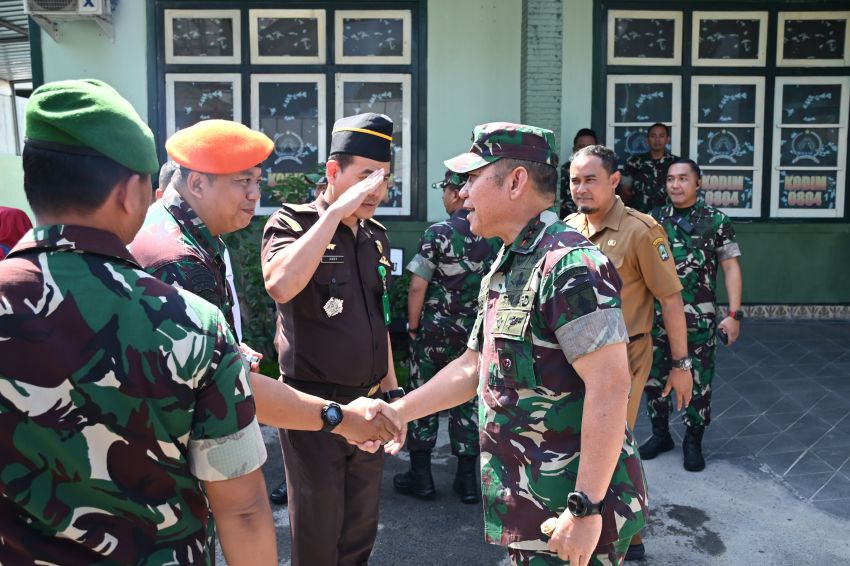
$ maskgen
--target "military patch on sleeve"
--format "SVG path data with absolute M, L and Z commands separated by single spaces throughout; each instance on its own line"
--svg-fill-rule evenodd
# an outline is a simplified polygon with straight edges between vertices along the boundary
M 295 220 L 284 215 L 281 215 L 282 220 L 288 225 L 290 229 L 294 230 L 295 232 L 299 232 L 303 231 L 302 226 Z
M 669 258 L 669 254 L 665 245 L 662 239 L 662 242 L 657 245 L 657 250 L 660 257 L 662 261 L 667 261 Z
M 654 246 L 658 246 L 658 245 L 663 243 L 664 242 L 664 238 L 663 237 L 659 237 L 655 239 L 652 244 Z

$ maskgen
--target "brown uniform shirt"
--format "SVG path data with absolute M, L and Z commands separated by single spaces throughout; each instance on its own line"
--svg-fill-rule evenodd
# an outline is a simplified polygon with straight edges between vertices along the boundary
M 604 219 L 602 228 L 596 232 L 588 225 L 586 214 L 574 213 L 566 218 L 566 222 L 590 239 L 614 264 L 623 282 L 622 293 L 622 309 L 627 331 L 631 337 L 650 332 L 654 318 L 653 300 L 657 297 L 663 297 L 682 290 L 665 231 L 652 217 L 625 206 L 618 196 L 616 202 Z
M 305 288 L 288 303 L 277 305 L 277 319 L 275 341 L 281 373 L 284 378 L 357 387 L 368 387 L 383 379 L 388 371 L 388 333 L 384 321 L 382 302 L 383 284 L 378 272 L 378 265 L 385 265 L 389 285 L 389 244 L 384 227 L 375 220 L 361 221 L 356 236 L 348 226 L 340 223 L 318 267 Z M 306 205 L 286 204 L 272 215 L 265 226 L 262 243 L 262 262 L 269 262 L 276 254 L 303 236 L 327 209 L 328 204 L 321 195 L 314 202 Z M 342 312 L 330 317 L 324 308 L 332 296 L 342 300 Z

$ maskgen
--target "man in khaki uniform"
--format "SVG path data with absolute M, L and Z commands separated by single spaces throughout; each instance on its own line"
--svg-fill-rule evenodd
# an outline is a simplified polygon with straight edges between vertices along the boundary
M 579 149 L 573 156 L 570 168 L 570 185 L 572 197 L 580 211 L 566 217 L 566 222 L 597 245 L 615 266 L 622 280 L 622 310 L 629 338 L 627 349 L 632 380 L 627 416 L 628 425 L 633 429 L 639 410 L 641 397 L 652 365 L 652 342 L 650 334 L 654 320 L 653 299 L 660 301 L 664 326 L 670 338 L 673 366 L 663 396 L 675 389 L 679 411 L 688 405 L 692 391 L 691 360 L 688 356 L 684 307 L 680 293 L 682 289 L 664 230 L 652 217 L 625 206 L 615 192 L 620 179 L 616 153 L 600 144 Z M 640 535 L 635 535 L 626 560 L 642 558 L 644 550 Z

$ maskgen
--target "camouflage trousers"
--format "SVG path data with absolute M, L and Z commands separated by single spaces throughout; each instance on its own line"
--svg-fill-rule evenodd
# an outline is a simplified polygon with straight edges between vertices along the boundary
M 436 337 L 424 334 L 417 337 L 411 344 L 411 362 L 410 385 L 412 389 L 418 388 L 429 381 L 437 372 L 462 354 L 466 348 L 466 335 Z M 449 435 L 452 454 L 456 456 L 476 456 L 480 453 L 478 422 L 477 397 L 465 403 L 449 410 Z M 435 447 L 438 431 L 438 415 L 434 414 L 411 422 L 408 429 L 407 440 L 409 449 L 413 451 L 430 451 Z
M 517 549 L 508 547 L 508 555 L 512 566 L 562 566 L 570 563 L 559 558 L 556 554 L 547 550 L 535 550 Z M 597 553 L 588 561 L 589 566 L 617 566 L 622 564 L 631 541 L 630 537 L 597 548 Z
M 711 384 L 715 371 L 715 355 L 716 351 L 715 324 L 708 328 L 689 330 L 687 334 L 689 356 L 692 358 L 694 383 L 692 400 L 683 416 L 684 423 L 689 426 L 705 426 L 710 424 L 711 408 Z M 647 401 L 647 411 L 650 418 L 662 417 L 668 419 L 673 407 L 673 392 L 665 398 L 661 395 L 667 383 L 667 378 L 672 367 L 672 359 L 667 335 L 663 330 L 659 332 L 653 330 L 653 364 L 645 390 Z

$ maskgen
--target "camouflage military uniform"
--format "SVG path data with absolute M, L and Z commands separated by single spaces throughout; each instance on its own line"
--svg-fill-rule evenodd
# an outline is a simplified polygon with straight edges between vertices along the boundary
M 161 281 L 177 286 L 198 295 L 219 308 L 225 316 L 230 327 L 234 329 L 233 308 L 233 299 L 227 279 L 224 257 L 226 248 L 221 239 L 212 235 L 204 223 L 174 188 L 168 188 L 160 200 L 154 203 L 149 210 L 143 226 L 129 247 L 134 256 L 146 271 Z
M 722 212 L 698 200 L 694 206 L 686 210 L 675 209 L 672 204 L 653 211 L 652 215 L 665 229 L 683 288 L 682 294 L 685 310 L 689 354 L 693 360 L 694 389 L 692 399 L 683 418 L 688 426 L 704 426 L 710 423 L 711 382 L 713 377 L 716 345 L 716 283 L 719 261 L 741 256 L 730 219 Z M 667 334 L 660 323 L 660 305 L 656 301 L 656 323 L 653 329 L 653 366 L 645 390 L 647 397 L 647 407 L 650 418 L 669 417 L 672 400 L 661 396 L 672 365 Z
M 487 240 L 472 234 L 467 220 L 468 210 L 460 209 L 447 220 L 430 226 L 421 238 L 418 252 L 406 269 L 429 282 L 427 289 L 417 336 L 412 346 L 411 369 L 411 384 L 413 388 L 420 387 L 451 361 L 460 356 L 466 348 L 466 341 L 476 318 L 478 289 L 496 254 L 499 244 L 495 239 Z M 452 453 L 456 455 L 475 455 L 479 453 L 478 439 L 477 398 L 449 410 L 449 431 Z M 410 450 L 434 450 L 438 430 L 438 415 L 431 415 L 410 423 L 408 441 Z
M 578 212 L 578 208 L 572 198 L 570 187 L 570 169 L 571 161 L 567 161 L 560 167 L 560 204 L 559 215 L 562 219 L 571 214 Z
M 630 157 L 625 164 L 623 175 L 632 178 L 633 199 L 630 206 L 638 211 L 649 214 L 652 209 L 665 206 L 669 202 L 666 192 L 666 181 L 667 171 L 670 165 L 680 157 L 666 153 L 660 160 L 654 160 L 649 152 Z
M 620 280 L 611 262 L 587 239 L 558 220 L 554 207 L 532 219 L 511 245 L 504 247 L 482 284 L 479 302 L 482 306 L 467 346 L 481 353 L 481 382 L 479 412 L 486 541 L 508 547 L 513 561 L 521 561 L 526 553 L 534 553 L 533 562 L 546 561 L 547 543 L 540 531 L 541 522 L 565 512 L 568 494 L 574 490 L 580 461 L 584 384 L 572 365 L 575 359 L 608 344 L 627 342 L 627 335 L 620 308 Z M 605 564 L 622 555 L 629 539 L 645 525 L 647 510 L 646 489 L 642 467 L 631 432 L 625 427 L 619 460 L 606 494 L 601 535 L 592 564 Z
M 91 227 L 41 226 L 28 233 L 0 266 L 0 440 L 0 563 L 19 566 L 33 564 L 209 564 L 213 526 L 201 482 L 237 478 L 259 468 L 267 457 L 255 417 L 254 401 L 234 340 L 220 312 L 195 296 L 147 276 L 115 235 Z

